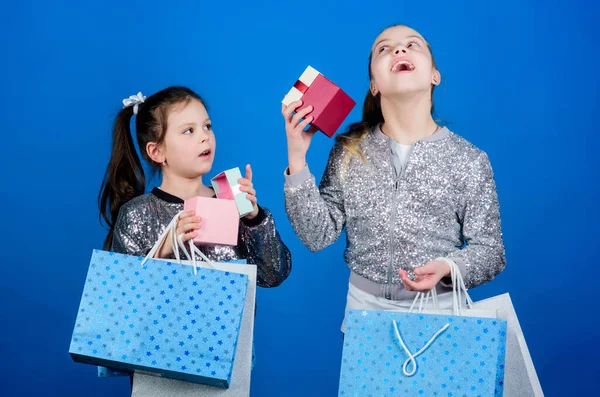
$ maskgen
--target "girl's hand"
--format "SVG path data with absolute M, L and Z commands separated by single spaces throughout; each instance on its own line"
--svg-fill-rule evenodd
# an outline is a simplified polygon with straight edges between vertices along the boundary
M 239 180 L 240 186 L 240 191 L 247 193 L 247 198 L 252 202 L 253 206 L 253 211 L 244 217 L 248 219 L 252 219 L 256 217 L 259 213 L 259 209 L 257 203 L 256 192 L 253 187 L 252 178 L 252 170 L 249 164 L 246 167 L 246 173 L 245 177 Z
M 423 267 L 415 267 L 414 272 L 416 277 L 414 281 L 409 280 L 406 270 L 400 270 L 399 273 L 406 290 L 421 292 L 427 292 L 433 289 L 442 278 L 450 275 L 450 267 L 447 262 L 438 260 L 428 261 Z
M 184 243 L 192 239 L 198 235 L 197 231 L 200 227 L 201 223 L 201 219 L 199 216 L 195 216 L 195 211 L 184 211 L 179 217 L 176 232 L 177 236 L 183 235 L 182 240 Z M 174 251 L 171 243 L 172 237 L 170 234 L 165 240 L 157 252 L 156 257 L 161 258 L 168 258 Z
M 288 154 L 289 170 L 290 174 L 296 173 L 304 168 L 306 164 L 306 154 L 310 145 L 311 140 L 314 134 L 317 130 L 314 126 L 310 126 L 306 132 L 303 131 L 308 124 L 313 121 L 313 116 L 306 116 L 314 109 L 311 105 L 299 111 L 294 115 L 291 114 L 302 105 L 302 101 L 296 101 L 286 106 L 282 104 L 282 112 L 286 125 L 286 131 L 288 146 Z

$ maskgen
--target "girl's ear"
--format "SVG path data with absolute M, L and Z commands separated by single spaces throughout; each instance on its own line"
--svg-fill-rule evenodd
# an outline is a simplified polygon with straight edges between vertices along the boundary
M 378 91 L 374 83 L 371 80 L 370 85 L 370 90 L 372 95 L 375 96 L 378 94 Z
M 436 69 L 435 68 L 432 74 L 432 84 L 436 86 L 438 86 L 441 82 L 441 76 L 440 72 Z
M 148 155 L 149 158 L 154 162 L 158 164 L 162 164 L 166 161 L 166 157 L 163 150 L 162 145 L 160 145 L 155 142 L 149 142 L 146 146 L 146 151 Z

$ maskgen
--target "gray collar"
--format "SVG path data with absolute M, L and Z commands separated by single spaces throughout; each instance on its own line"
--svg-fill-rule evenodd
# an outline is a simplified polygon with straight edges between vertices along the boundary
M 444 126 L 437 131 L 433 134 L 417 142 L 433 142 L 438 141 L 443 139 L 451 134 L 450 130 Z M 376 137 L 378 141 L 383 142 L 387 142 L 391 140 L 388 136 L 384 134 L 381 130 L 380 124 L 376 125 L 378 126 L 373 127 L 372 131 L 374 136 Z

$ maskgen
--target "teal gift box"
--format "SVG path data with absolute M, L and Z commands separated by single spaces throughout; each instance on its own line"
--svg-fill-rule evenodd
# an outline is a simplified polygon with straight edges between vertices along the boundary
M 139 372 L 225 388 L 229 387 L 237 345 L 249 277 L 242 274 L 198 267 L 196 276 L 190 266 L 151 259 L 142 266 L 143 258 L 110 252 L 94 250 L 92 256 L 70 345 L 69 352 L 74 361 L 107 367 L 114 371 Z
M 242 177 L 240 170 L 238 167 L 223 172 L 212 178 L 211 182 L 216 194 L 217 198 L 223 199 L 234 200 L 238 209 L 240 217 L 247 215 L 253 211 L 253 204 L 247 197 L 247 193 L 240 191 L 240 186 L 239 181 Z

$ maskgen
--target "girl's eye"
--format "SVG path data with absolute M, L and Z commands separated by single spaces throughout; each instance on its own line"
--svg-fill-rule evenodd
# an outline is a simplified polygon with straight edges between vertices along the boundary
M 378 53 L 383 53 L 381 52 L 388 50 L 390 47 L 388 45 L 384 45 L 380 47 L 379 46 Z
M 420 47 L 420 44 L 416 41 L 411 41 L 407 46 L 407 48 L 410 48 L 414 46 L 419 47 Z
M 189 128 L 184 131 L 183 130 L 183 134 L 193 134 L 194 130 L 194 128 Z
M 203 127 L 205 131 L 209 131 L 212 130 L 212 124 L 207 124 Z

